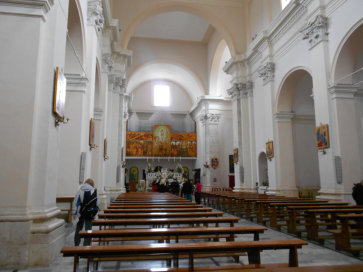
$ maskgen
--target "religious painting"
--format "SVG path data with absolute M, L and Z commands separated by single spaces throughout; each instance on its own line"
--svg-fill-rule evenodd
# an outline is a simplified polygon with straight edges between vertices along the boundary
M 329 135 L 328 124 L 324 124 L 326 125 L 321 125 L 316 127 L 315 129 L 316 145 L 317 149 L 325 149 L 330 147 Z
M 89 144 L 91 148 L 94 148 L 95 146 L 95 122 L 93 118 L 91 118 L 90 121 L 89 139 Z
M 219 162 L 218 158 L 214 157 L 212 158 L 211 159 L 211 165 L 213 169 L 215 169 L 219 166 Z
M 129 171 L 129 181 L 132 182 L 137 182 L 138 180 L 138 176 L 139 172 L 137 167 L 131 167 Z
M 274 157 L 274 152 L 273 141 L 270 141 L 266 142 L 266 158 L 269 158 L 270 159 Z
M 168 125 L 154 125 L 153 138 L 153 155 L 162 157 L 165 156 L 170 156 L 171 144 L 170 130 L 170 126 Z
M 236 163 L 238 162 L 238 148 L 234 148 L 233 151 L 233 162 Z
M 152 139 L 153 137 L 152 132 L 127 132 L 126 139 L 126 156 L 135 157 L 151 157 L 152 155 L 152 148 L 153 144 Z
M 170 156 L 175 157 L 196 157 L 197 153 L 197 138 L 196 133 L 172 133 L 171 136 L 171 152 Z
M 54 87 L 53 108 L 53 112 L 59 120 L 60 119 L 64 119 L 64 113 L 66 94 L 66 79 L 62 72 L 60 71 L 59 67 L 56 67 L 54 83 Z

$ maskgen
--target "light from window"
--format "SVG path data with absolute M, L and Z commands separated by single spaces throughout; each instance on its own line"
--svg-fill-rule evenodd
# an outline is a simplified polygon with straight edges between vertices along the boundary
M 291 0 L 281 0 L 281 4 L 282 10 L 288 5 Z
M 165 85 L 155 85 L 154 88 L 154 106 L 158 106 L 167 107 L 170 105 L 170 93 L 169 86 Z

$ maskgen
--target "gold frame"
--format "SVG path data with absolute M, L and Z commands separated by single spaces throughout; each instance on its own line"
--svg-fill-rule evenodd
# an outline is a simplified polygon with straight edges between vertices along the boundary
M 233 151 L 233 159 L 234 163 L 238 163 L 238 148 L 234 148 Z
M 95 148 L 94 137 L 95 139 L 95 122 L 93 118 L 90 119 L 90 123 L 89 140 L 89 145 L 91 148 Z
M 329 128 L 328 124 L 321 124 L 321 125 L 316 127 L 315 129 L 315 133 L 316 147 L 318 150 L 323 149 L 323 150 L 328 148 L 330 147 L 329 132 Z
M 274 157 L 274 150 L 273 141 L 270 141 L 266 142 L 266 158 L 269 158 L 270 159 Z
M 53 108 L 53 112 L 56 116 L 58 120 L 59 119 L 64 120 L 64 113 L 66 94 L 66 79 L 62 72 L 60 70 L 57 66 L 55 72 L 54 87 Z

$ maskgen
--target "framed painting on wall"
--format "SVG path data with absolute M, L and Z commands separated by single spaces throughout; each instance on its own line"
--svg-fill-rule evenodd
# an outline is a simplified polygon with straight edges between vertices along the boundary
M 330 147 L 329 134 L 328 124 L 324 124 L 326 125 L 321 125 L 316 127 L 315 129 L 316 145 L 317 149 L 326 149 Z
M 104 155 L 104 160 L 110 159 L 109 158 L 107 154 L 107 138 L 105 138 L 104 141 L 104 152 L 103 157 Z
M 90 123 L 89 140 L 89 144 L 91 148 L 95 148 L 95 122 L 93 118 L 90 119 Z
M 274 157 L 274 152 L 273 141 L 270 141 L 266 142 L 266 158 L 269 158 L 270 159 Z
M 66 94 L 66 79 L 62 72 L 60 71 L 59 67 L 56 67 L 54 83 L 54 87 L 53 108 L 53 112 L 59 120 L 60 119 L 64 120 L 64 113 Z
M 233 162 L 236 163 L 238 162 L 238 148 L 234 148 L 233 153 Z

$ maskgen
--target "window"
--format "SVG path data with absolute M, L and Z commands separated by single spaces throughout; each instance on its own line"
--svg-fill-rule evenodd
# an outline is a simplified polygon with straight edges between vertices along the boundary
M 291 0 L 281 0 L 281 6 L 282 10 L 288 5 Z
M 155 85 L 154 88 L 154 106 L 168 107 L 170 104 L 170 91 L 169 86 L 165 85 Z

